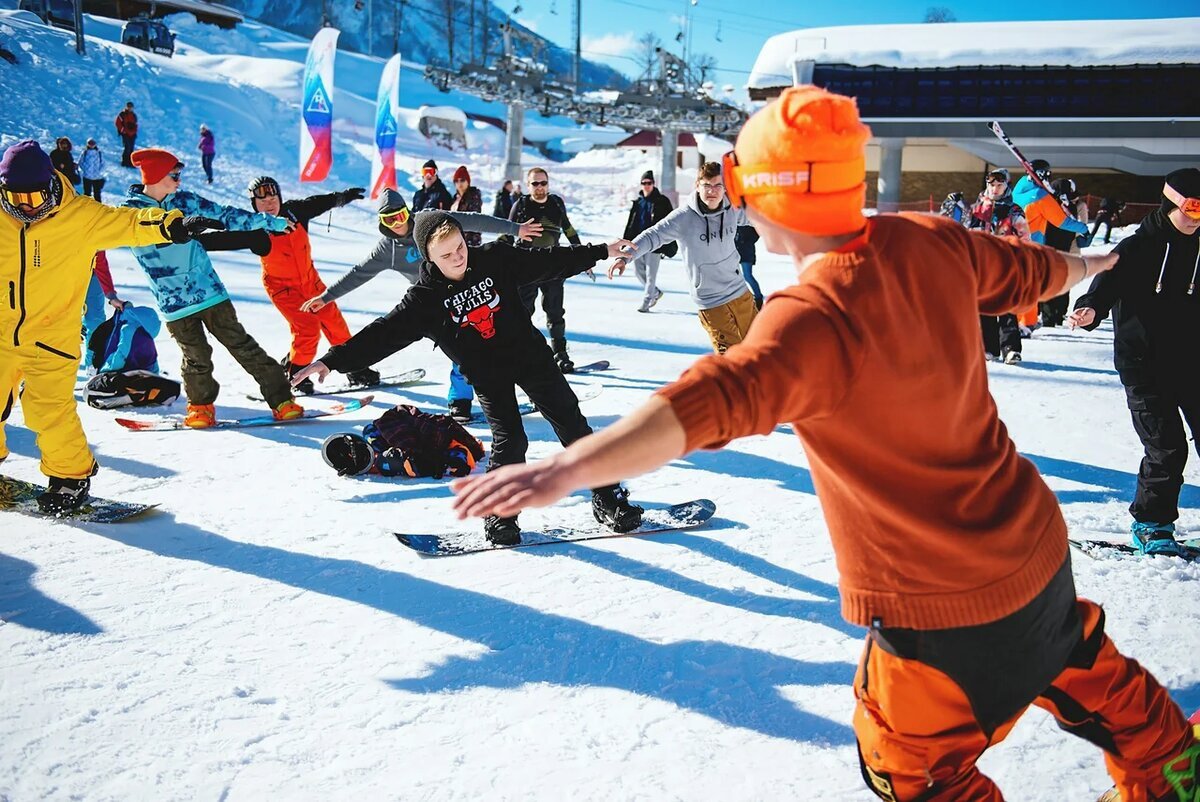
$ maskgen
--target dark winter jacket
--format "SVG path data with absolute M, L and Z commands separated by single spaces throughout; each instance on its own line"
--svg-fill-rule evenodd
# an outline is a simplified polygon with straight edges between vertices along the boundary
M 986 192 L 981 192 L 976 202 L 971 208 L 970 214 L 965 221 L 968 228 L 982 230 L 997 236 L 1020 236 L 1024 239 L 1028 234 L 1028 227 L 1021 207 L 1015 204 L 1011 192 L 1007 192 L 998 199 L 992 199 Z
M 375 466 L 379 473 L 389 476 L 404 475 L 429 476 L 441 479 L 447 471 L 448 453 L 454 448 L 461 448 L 470 454 L 469 464 L 461 464 L 464 472 L 450 471 L 453 475 L 463 475 L 485 455 L 482 443 L 448 415 L 425 413 L 410 405 L 401 404 L 387 411 L 378 419 L 364 427 L 364 436 L 377 454 Z
M 1114 269 L 1096 276 L 1087 293 L 1077 299 L 1075 309 L 1092 307 L 1096 312 L 1092 330 L 1113 311 L 1115 324 L 1114 363 L 1133 404 L 1142 399 L 1165 394 L 1176 399 L 1200 400 L 1200 371 L 1196 370 L 1200 337 L 1200 233 L 1187 236 L 1178 231 L 1161 210 L 1155 210 L 1141 224 L 1135 234 L 1121 241 L 1115 250 L 1121 257 Z
M 477 187 L 469 186 L 460 199 L 457 195 L 452 199 L 451 210 L 458 212 L 482 213 L 483 198 L 480 191 Z M 478 233 L 464 231 L 463 235 L 467 245 L 476 247 L 482 244 L 482 236 Z
M 659 222 L 672 212 L 674 208 L 670 200 L 655 187 L 649 196 L 640 195 L 632 201 L 623 236 L 624 239 L 632 241 L 637 235 Z M 678 251 L 678 243 L 672 242 L 661 247 L 655 252 L 668 258 L 675 256 Z
M 73 186 L 81 183 L 80 175 L 76 164 L 73 159 L 71 151 L 65 151 L 57 147 L 50 152 L 50 159 L 55 170 L 63 174 Z
M 371 365 L 425 337 L 433 341 L 455 363 L 470 382 L 482 391 L 493 385 L 511 383 L 529 368 L 553 359 L 545 338 L 532 324 L 519 296 L 520 286 L 578 275 L 608 256 L 604 245 L 525 249 L 498 242 L 469 250 L 467 274 L 461 282 L 451 282 L 430 262 L 423 262 L 418 280 L 391 312 L 373 322 L 345 343 L 332 348 L 319 360 L 332 370 Z
M 493 211 L 493 216 L 509 219 L 509 215 L 518 195 L 501 189 L 496 192 Z
M 447 189 L 439 177 L 429 188 L 423 186 L 416 191 L 413 198 L 412 211 L 417 212 L 425 210 L 449 210 L 453 200 L 453 196 Z
M 752 265 L 756 264 L 756 251 L 755 244 L 759 239 L 759 234 L 753 226 L 745 225 L 737 227 L 737 232 L 735 236 L 735 244 L 739 257 L 740 262 L 744 264 L 748 263 Z
M 509 220 L 520 224 L 531 219 L 541 223 L 545 228 L 542 235 L 527 243 L 519 243 L 522 248 L 543 248 L 558 245 L 561 235 L 565 235 L 571 244 L 579 245 L 581 241 L 569 219 L 562 198 L 554 194 L 549 194 L 546 201 L 541 203 L 534 201 L 529 195 L 523 195 L 515 201 L 509 215 Z

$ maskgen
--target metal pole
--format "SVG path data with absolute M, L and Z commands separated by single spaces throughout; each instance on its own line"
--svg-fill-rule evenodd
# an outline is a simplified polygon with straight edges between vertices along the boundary
M 83 33 L 82 4 L 82 0 L 74 0 L 75 47 L 76 51 L 79 55 L 85 55 L 85 45 Z
M 671 200 L 673 204 L 678 205 L 678 194 L 676 190 L 676 165 L 678 150 L 678 142 L 679 132 L 672 130 L 663 130 L 660 134 L 662 145 L 662 161 L 660 175 L 660 190 Z
M 395 0 L 395 4 L 393 7 L 393 41 L 392 54 L 399 53 L 399 26 L 401 5 L 400 0 Z
M 581 80 L 581 0 L 575 0 L 573 8 L 574 50 L 574 55 L 572 71 L 572 79 L 577 92 L 580 86 Z
M 475 63 L 475 0 L 470 0 L 469 11 L 469 33 L 470 45 L 469 50 L 471 63 Z
M 511 102 L 508 107 L 506 137 L 506 161 L 504 171 L 505 180 L 522 181 L 521 159 L 523 139 L 524 106 L 519 102 Z M 523 188 L 523 192 L 528 192 L 528 188 Z

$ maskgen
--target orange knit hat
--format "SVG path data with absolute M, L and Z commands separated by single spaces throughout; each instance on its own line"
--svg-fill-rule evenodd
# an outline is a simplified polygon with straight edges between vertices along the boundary
M 861 122 L 854 99 L 835 94 L 814 86 L 788 87 L 780 96 L 751 117 L 740 132 L 734 151 L 726 155 L 722 170 L 730 201 L 736 205 L 750 204 L 755 211 L 781 226 L 811 235 L 826 236 L 855 232 L 864 226 L 865 182 L 865 146 L 871 135 L 870 128 Z
M 130 158 L 133 165 L 139 168 L 141 172 L 142 183 L 148 186 L 158 183 L 175 168 L 184 166 L 176 156 L 167 150 L 155 148 L 146 148 L 133 151 Z

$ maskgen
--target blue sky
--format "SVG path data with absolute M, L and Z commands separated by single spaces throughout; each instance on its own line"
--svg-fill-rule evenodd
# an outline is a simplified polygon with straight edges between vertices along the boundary
M 947 6 L 960 21 L 1013 21 L 1021 19 L 1108 19 L 1176 17 L 1200 14 L 1200 0 L 1091 0 L 1077 3 L 987 2 L 955 0 L 855 0 L 851 2 L 799 2 L 787 0 L 753 3 L 742 0 L 698 0 L 693 6 L 686 0 L 583 0 L 583 48 L 587 58 L 607 63 L 635 78 L 636 67 L 629 57 L 637 38 L 647 31 L 656 32 L 667 48 L 680 55 L 680 45 L 675 41 L 686 6 L 691 6 L 692 53 L 708 53 L 717 58 L 719 71 L 713 79 L 716 84 L 743 85 L 763 42 L 771 35 L 797 28 L 842 25 L 921 22 L 930 6 Z M 513 16 L 522 23 L 565 47 L 572 47 L 571 0 L 520 0 L 521 11 Z M 497 0 L 498 7 L 512 14 L 518 0 Z

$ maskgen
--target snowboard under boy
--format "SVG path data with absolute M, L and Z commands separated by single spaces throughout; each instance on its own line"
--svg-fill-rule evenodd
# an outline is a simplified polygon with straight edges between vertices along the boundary
M 373 364 L 423 338 L 431 339 L 459 366 L 476 391 L 493 436 L 489 469 L 525 461 L 528 443 L 516 397 L 516 386 L 523 388 L 565 446 L 593 432 L 543 337 L 533 326 L 519 295 L 522 287 L 544 281 L 564 279 L 587 270 L 600 260 L 618 255 L 631 244 L 621 239 L 609 245 L 572 246 L 530 250 L 496 242 L 477 248 L 466 247 L 460 223 L 448 212 L 419 213 L 414 222 L 414 241 L 423 259 L 418 279 L 392 311 L 373 322 L 342 345 L 331 348 L 320 360 L 295 374 L 294 383 L 314 375 L 320 379 L 347 364 Z M 629 531 L 640 525 L 642 508 L 629 503 L 627 491 L 618 484 L 605 484 L 592 490 L 592 510 L 597 521 L 617 531 Z M 484 527 L 488 540 L 497 545 L 514 545 L 521 541 L 516 515 L 486 517 Z

